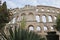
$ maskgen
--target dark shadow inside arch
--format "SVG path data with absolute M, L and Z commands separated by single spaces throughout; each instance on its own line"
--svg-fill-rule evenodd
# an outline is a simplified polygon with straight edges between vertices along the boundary
M 47 32 L 48 35 L 46 35 L 47 40 L 59 40 L 59 35 L 57 35 L 55 31 L 51 32 Z

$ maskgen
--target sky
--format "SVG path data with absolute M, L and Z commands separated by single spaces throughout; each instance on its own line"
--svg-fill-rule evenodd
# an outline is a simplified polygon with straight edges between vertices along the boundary
M 56 7 L 60 8 L 60 0 L 2 0 L 2 2 L 6 1 L 8 9 L 9 8 L 14 8 L 19 7 L 20 8 L 25 6 L 26 5 L 33 5 L 34 6 L 39 5 L 43 5 Z

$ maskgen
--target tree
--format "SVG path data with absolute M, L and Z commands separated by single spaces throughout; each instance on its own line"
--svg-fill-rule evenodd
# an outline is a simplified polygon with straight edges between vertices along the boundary
M 0 8 L 0 29 L 3 28 L 6 24 L 7 23 L 10 21 L 9 17 L 10 13 L 9 15 L 9 10 L 7 9 L 6 2 L 4 2 Z
M 60 13 L 57 17 L 56 23 L 56 27 L 57 31 L 59 31 L 60 33 Z
M 10 21 L 10 17 L 9 19 L 10 14 L 8 9 L 7 8 L 6 2 L 2 2 L 4 3 L 0 6 L 0 33 L 6 38 L 7 38 L 4 32 L 4 28 L 7 22 L 8 23 Z

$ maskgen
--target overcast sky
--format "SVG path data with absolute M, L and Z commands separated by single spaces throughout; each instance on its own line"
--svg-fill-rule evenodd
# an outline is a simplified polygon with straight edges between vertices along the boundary
M 37 5 L 45 5 L 50 6 L 59 7 L 60 9 L 60 0 L 2 0 L 2 2 L 6 1 L 7 3 L 8 8 L 14 8 L 19 7 L 20 8 L 24 6 L 29 4 L 30 5 L 36 6 Z

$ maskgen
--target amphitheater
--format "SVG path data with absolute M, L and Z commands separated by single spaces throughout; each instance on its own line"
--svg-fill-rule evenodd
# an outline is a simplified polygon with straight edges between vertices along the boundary
M 24 16 L 26 20 L 26 24 L 25 29 L 27 30 L 36 32 L 40 35 L 47 35 L 47 32 L 56 31 L 56 34 L 59 35 L 60 35 L 58 31 L 56 30 L 54 26 L 56 25 L 55 22 L 56 24 L 57 15 L 60 14 L 60 8 L 53 7 L 51 6 L 38 5 L 36 6 L 26 5 L 22 8 L 19 8 L 11 9 L 10 12 L 11 13 L 13 14 L 13 20 L 11 20 L 8 24 L 13 27 L 15 25 L 16 26 L 15 22 L 16 24 L 17 22 L 17 26 L 21 26 L 19 25 L 23 18 L 23 16 Z

